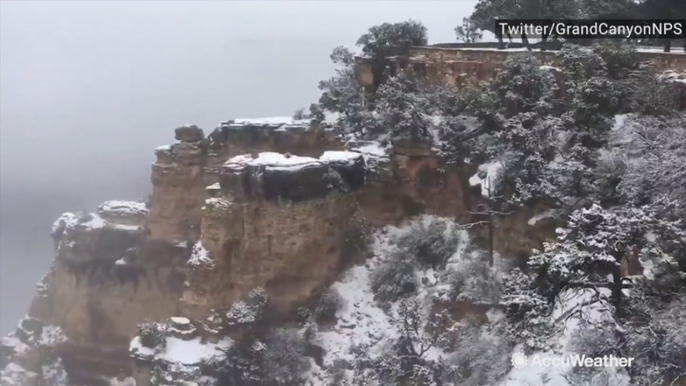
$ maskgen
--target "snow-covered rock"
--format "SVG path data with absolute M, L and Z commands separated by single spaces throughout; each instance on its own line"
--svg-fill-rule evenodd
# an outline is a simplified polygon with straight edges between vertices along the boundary
M 486 163 L 479 166 L 477 173 L 470 177 L 469 182 L 471 186 L 481 185 L 481 195 L 487 198 L 494 193 L 493 191 L 497 182 L 498 174 L 503 166 L 500 161 L 495 161 Z

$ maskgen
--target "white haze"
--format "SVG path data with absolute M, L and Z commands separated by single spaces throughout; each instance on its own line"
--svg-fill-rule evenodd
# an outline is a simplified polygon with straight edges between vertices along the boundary
M 62 212 L 93 208 L 107 198 L 138 199 L 147 196 L 153 147 L 173 141 L 173 128 L 186 123 L 196 123 L 209 133 L 221 119 L 288 114 L 318 99 L 317 82 L 334 73 L 328 55 L 336 45 L 352 46 L 359 35 L 375 24 L 415 19 L 428 26 L 431 43 L 454 41 L 453 27 L 472 12 L 475 0 L 464 1 L 368 2 L 357 1 L 323 2 L 256 1 L 246 2 L 210 2 L 2 1 L 0 10 L 0 334 L 8 333 L 27 309 L 34 292 L 34 286 L 52 262 L 52 244 L 48 235 L 51 222 Z

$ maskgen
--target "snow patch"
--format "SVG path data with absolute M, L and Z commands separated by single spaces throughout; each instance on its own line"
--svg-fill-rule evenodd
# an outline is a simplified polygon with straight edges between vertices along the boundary
M 503 165 L 502 165 L 500 161 L 495 161 L 493 162 L 485 163 L 479 166 L 477 173 L 470 177 L 469 182 L 471 186 L 481 185 L 481 195 L 488 198 L 490 193 L 495 187 L 496 180 L 499 172 Z
M 554 209 L 550 209 L 532 217 L 528 220 L 528 225 L 533 226 L 535 226 L 537 222 L 546 218 L 551 218 L 555 214 L 555 210 Z
M 339 282 L 334 283 L 331 288 L 337 290 L 343 300 L 343 304 L 336 314 L 337 322 L 330 330 L 322 330 L 319 334 L 320 344 L 326 351 L 324 362 L 326 366 L 331 366 L 335 360 L 341 359 L 351 361 L 355 358 L 350 349 L 357 345 L 367 346 L 370 358 L 374 358 L 382 354 L 399 334 L 395 325 L 391 321 L 388 315 L 397 312 L 399 302 L 394 302 L 386 313 L 375 300 L 371 287 L 370 278 L 375 269 L 392 255 L 397 248 L 396 243 L 399 237 L 413 230 L 413 225 L 420 221 L 427 225 L 433 221 L 445 221 L 452 225 L 452 220 L 426 215 L 398 227 L 388 226 L 376 232 L 373 237 L 372 247 L 374 257 L 366 261 L 364 265 L 355 266 L 347 271 Z M 420 269 L 417 273 L 417 294 L 412 298 L 420 303 L 423 313 L 428 314 L 434 299 L 443 297 L 444 293 L 436 272 L 432 269 Z M 457 264 L 462 257 L 466 247 L 460 241 L 458 250 L 448 261 L 448 266 Z M 446 354 L 441 350 L 434 348 L 426 354 L 426 359 L 435 359 Z M 464 231 L 459 234 L 463 242 L 468 236 Z
M 341 162 L 346 163 L 353 162 L 359 159 L 363 155 L 359 152 L 347 151 L 326 151 L 320 156 L 319 160 L 323 162 Z
M 213 259 L 210 258 L 209 253 L 203 246 L 201 241 L 198 241 L 193 247 L 191 254 L 191 256 L 186 264 L 191 267 L 213 267 L 215 263 Z
M 320 163 L 317 159 L 310 157 L 305 157 L 279 153 L 273 152 L 263 152 L 258 154 L 258 158 L 254 158 L 249 154 L 240 155 L 230 158 L 224 165 L 224 167 L 234 170 L 241 170 L 247 166 L 262 166 L 274 168 L 286 168 L 290 170 L 295 170 L 304 167 L 319 165 Z
M 624 127 L 628 114 L 619 114 L 614 116 L 614 123 L 612 129 L 612 131 L 616 131 L 621 129 Z
M 165 347 L 157 351 L 142 345 L 139 335 L 130 342 L 129 351 L 135 355 L 150 360 L 161 360 L 171 363 L 175 363 L 187 365 L 197 365 L 212 360 L 221 358 L 225 355 L 223 351 L 231 346 L 234 342 L 229 338 L 225 338 L 217 343 L 202 343 L 200 336 L 191 340 L 184 340 L 174 337 L 167 337 Z
M 273 125 L 285 125 L 292 124 L 296 122 L 303 122 L 301 121 L 295 121 L 292 117 L 280 116 L 273 116 L 275 117 L 253 118 L 239 118 L 233 120 L 233 124 L 240 125 L 268 126 Z
M 131 201 L 109 200 L 100 205 L 98 209 L 100 213 L 104 212 L 108 214 L 124 216 L 127 215 L 147 215 L 149 212 L 144 202 Z

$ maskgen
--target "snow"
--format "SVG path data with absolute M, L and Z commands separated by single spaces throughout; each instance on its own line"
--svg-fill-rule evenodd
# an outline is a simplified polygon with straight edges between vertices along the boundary
M 130 215 L 148 215 L 148 210 L 144 202 L 131 201 L 109 200 L 111 201 L 106 201 L 98 207 L 100 213 L 106 212 L 108 214 L 123 216 Z
M 242 118 L 234 119 L 233 123 L 237 125 L 283 125 L 292 124 L 296 122 L 292 117 L 280 116 L 274 116 L 276 117 L 252 118 Z
M 374 295 L 370 287 L 370 275 L 381 263 L 389 257 L 396 248 L 395 242 L 398 237 L 412 230 L 412 225 L 418 221 L 428 223 L 432 221 L 452 221 L 445 219 L 426 215 L 398 227 L 388 226 L 376 232 L 372 244 L 374 256 L 363 264 L 349 269 L 338 282 L 334 283 L 331 288 L 337 290 L 343 300 L 343 304 L 336 314 L 337 324 L 329 330 L 319 330 L 320 345 L 327 351 L 323 363 L 329 367 L 337 359 L 352 361 L 354 357 L 350 350 L 356 345 L 369 346 L 369 354 L 372 359 L 382 353 L 393 340 L 398 337 L 398 332 L 389 317 L 374 299 Z M 433 269 L 417 271 L 418 291 L 414 298 L 422 305 L 422 312 L 428 314 L 433 299 L 441 297 L 442 291 Z M 455 265 L 462 258 L 465 247 L 461 242 L 458 250 L 449 260 L 449 264 Z M 427 359 L 435 359 L 445 354 L 436 348 L 427 353 Z M 391 313 L 396 312 L 398 303 L 391 304 Z M 459 235 L 466 239 L 466 231 Z
M 207 186 L 206 189 L 207 190 L 218 190 L 220 189 L 220 185 L 218 182 Z
M 154 150 L 159 151 L 169 151 L 171 150 L 171 146 L 169 145 L 161 145 L 163 146 L 159 146 Z
M 494 161 L 492 162 L 486 163 L 479 166 L 477 173 L 470 177 L 469 182 L 471 186 L 481 185 L 481 192 L 482 196 L 488 198 L 491 190 L 494 185 L 502 165 L 500 161 Z M 483 178 L 478 175 L 480 174 L 484 174 Z
M 194 246 L 192 250 L 191 256 L 186 264 L 192 267 L 196 267 L 205 266 L 210 267 L 214 266 L 215 262 L 210 258 L 209 253 L 203 246 L 201 241 L 198 241 Z
M 128 231 L 139 231 L 143 229 L 141 226 L 136 225 L 120 224 L 106 221 L 97 213 L 88 213 L 76 214 L 69 212 L 65 212 L 52 224 L 52 234 L 61 229 L 66 232 L 72 230 L 89 231 L 106 228 L 123 230 Z M 121 215 L 127 213 L 131 213 L 148 214 L 147 208 L 141 209 L 138 204 L 144 205 L 145 204 L 135 202 L 115 201 L 109 201 L 104 204 L 107 210 L 112 209 L 116 215 Z M 68 240 L 60 247 L 73 247 L 73 240 Z M 111 202 L 126 203 L 135 205 L 110 205 Z M 101 206 L 98 210 L 104 211 Z
M 666 71 L 662 74 L 658 76 L 661 79 L 666 80 L 672 82 L 682 83 L 686 83 L 686 72 L 676 72 L 672 70 L 667 70 L 669 71 Z
M 54 232 L 61 227 L 65 229 L 74 229 L 76 228 L 88 230 L 105 228 L 107 222 L 96 213 L 89 213 L 85 216 L 74 214 L 75 213 L 65 212 L 53 224 L 52 231 Z
M 226 339 L 217 344 L 206 343 L 206 344 L 201 343 L 200 337 L 187 341 L 172 337 L 168 337 L 165 352 L 160 357 L 170 362 L 186 364 L 197 364 L 203 361 L 208 360 L 224 354 L 218 349 L 229 347 L 231 341 Z
M 528 225 L 533 226 L 539 221 L 546 218 L 550 218 L 554 215 L 555 211 L 554 209 L 550 209 L 532 217 L 528 220 Z
M 574 354 L 574 343 L 578 332 L 583 328 L 590 325 L 600 325 L 613 321 L 612 315 L 612 309 L 607 300 L 610 296 L 610 289 L 600 288 L 600 298 L 594 298 L 595 292 L 590 289 L 575 289 L 567 290 L 561 294 L 551 316 L 561 327 L 560 332 L 556 338 L 559 350 L 534 353 L 528 357 L 529 362 L 526 366 L 512 369 L 500 386 L 525 386 L 539 384 L 571 386 L 566 377 L 573 367 L 535 366 L 532 362 L 533 358 L 563 360 Z M 625 386 L 629 384 L 629 377 L 625 370 L 618 368 L 604 368 L 605 374 L 616 381 L 616 383 L 608 383 L 614 386 Z M 513 350 L 513 354 L 522 352 L 519 346 Z
M 675 49 L 669 52 L 664 52 L 664 47 L 652 46 L 644 46 L 640 47 L 637 47 L 636 50 L 638 52 L 653 53 L 657 53 L 669 55 L 684 55 L 684 54 L 683 50 L 681 50 Z
M 258 154 L 258 158 L 254 158 L 249 154 L 240 155 L 230 158 L 224 165 L 224 167 L 234 170 L 240 170 L 246 166 L 263 166 L 273 168 L 284 168 L 289 170 L 293 170 L 308 166 L 319 165 L 320 163 L 317 159 L 310 157 L 305 157 L 272 152 L 263 152 Z
M 27 384 L 27 383 L 32 384 L 37 381 L 38 374 L 34 372 L 28 371 L 18 364 L 10 362 L 4 369 L 0 370 L 0 384 L 4 386 L 23 386 Z
M 202 343 L 200 337 L 189 340 L 184 340 L 174 337 L 166 337 L 166 347 L 158 352 L 141 344 L 139 335 L 131 341 L 129 348 L 130 352 L 140 357 L 152 360 L 162 360 L 167 362 L 188 365 L 196 365 L 209 360 L 220 358 L 224 355 L 223 351 L 231 346 L 234 342 L 229 338 L 225 338 L 217 343 Z
M 319 160 L 323 162 L 341 162 L 346 163 L 353 162 L 359 159 L 363 155 L 359 152 L 347 151 L 326 151 L 320 156 Z
M 115 229 L 123 230 L 128 231 L 140 231 L 144 228 L 143 227 L 136 225 L 118 224 L 109 222 L 108 225 Z
M 223 198 L 217 197 L 213 197 L 205 200 L 205 205 L 201 208 L 204 210 L 208 208 L 206 207 L 227 208 L 231 206 L 231 202 Z
M 188 325 L 191 323 L 189 319 L 184 317 L 171 317 L 170 320 L 173 323 L 179 325 Z
M 381 157 L 387 157 L 387 147 L 382 147 L 380 143 L 373 141 L 357 148 L 355 150 L 363 154 L 363 155 Z
M 116 378 L 112 378 L 109 382 L 109 386 L 136 386 L 136 382 L 134 378 L 130 377 L 123 378 L 125 379 L 120 380 Z
M 341 281 L 333 284 L 331 288 L 336 289 L 344 300 L 344 304 L 336 314 L 338 320 L 332 330 L 320 332 L 321 345 L 326 351 L 325 364 L 332 365 L 335 359 L 354 360 L 354 355 L 349 351 L 353 346 L 359 344 L 383 346 L 383 342 L 396 336 L 395 332 L 386 313 L 376 304 L 369 282 L 371 273 L 390 252 L 389 238 L 377 234 L 374 245 L 375 257 L 364 265 L 357 266 L 347 271 Z M 387 235 L 399 234 L 400 228 L 387 227 Z
M 612 129 L 612 131 L 616 131 L 621 129 L 624 127 L 626 120 L 628 116 L 627 114 L 619 114 L 614 116 L 614 123 Z
M 67 339 L 60 327 L 52 325 L 43 326 L 40 338 L 37 345 L 52 347 L 58 344 L 65 342 Z
M 542 65 L 541 64 L 540 69 L 545 70 L 547 70 L 559 72 L 562 70 L 560 68 L 548 65 Z
M 28 345 L 24 343 L 12 333 L 9 336 L 3 337 L 0 341 L 0 346 L 4 346 L 7 347 L 12 348 L 13 352 L 20 354 L 26 353 L 31 349 Z

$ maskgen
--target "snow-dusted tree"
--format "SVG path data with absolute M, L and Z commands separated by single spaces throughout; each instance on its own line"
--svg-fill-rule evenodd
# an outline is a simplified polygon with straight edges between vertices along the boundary
M 433 360 L 427 359 L 429 350 L 442 344 L 445 336 L 437 326 L 441 325 L 449 315 L 444 312 L 428 320 L 423 314 L 420 304 L 414 300 L 400 302 L 397 312 L 390 319 L 399 333 L 398 338 L 390 341 L 381 354 L 372 358 L 369 354 L 368 347 L 362 346 L 355 347 L 353 351 L 356 359 L 354 363 L 355 375 L 355 384 L 374 385 L 407 384 L 427 386 L 432 385 L 442 385 L 443 374 L 448 370 L 442 360 Z
M 457 332 L 457 337 L 452 351 L 444 361 L 444 370 L 441 376 L 444 385 L 453 385 L 476 386 L 498 384 L 510 368 L 512 344 L 511 337 L 504 321 L 498 321 L 491 323 L 483 323 L 473 319 L 468 319 L 460 322 Z
M 667 221 L 660 218 L 654 207 L 627 208 L 621 207 L 611 210 L 605 210 L 594 204 L 590 208 L 578 210 L 571 214 L 566 228 L 559 231 L 558 242 L 544 244 L 544 250 L 531 257 L 529 265 L 536 274 L 538 290 L 551 302 L 566 288 L 611 288 L 614 305 L 619 307 L 622 300 L 622 289 L 627 287 L 620 268 L 621 262 L 649 261 L 659 265 L 674 265 L 673 257 L 665 251 L 675 250 L 675 245 L 683 245 L 686 235 L 677 222 Z
M 146 322 L 138 325 L 138 334 L 141 343 L 144 347 L 164 349 L 166 345 L 166 341 L 168 326 L 166 323 L 150 322 Z
M 331 288 L 323 293 L 316 306 L 313 313 L 313 317 L 320 323 L 326 323 L 335 322 L 336 317 L 336 313 L 342 305 L 343 300 L 339 292 L 335 288 Z
M 657 292 L 648 286 L 638 286 L 633 289 L 625 304 L 626 316 L 617 318 L 611 323 L 607 323 L 597 326 L 589 326 L 578 331 L 574 339 L 574 348 L 578 353 L 593 357 L 601 357 L 605 355 L 633 358 L 633 364 L 626 369 L 631 377 L 632 384 L 647 385 L 678 384 L 677 381 L 686 377 L 686 327 L 682 321 L 686 318 L 686 304 L 683 291 L 669 294 Z M 580 374 L 579 381 L 589 380 L 599 376 L 598 371 L 587 371 Z
M 400 298 L 411 294 L 415 292 L 417 287 L 415 276 L 415 272 L 418 265 L 413 255 L 405 252 L 399 252 L 394 254 L 380 264 L 372 273 L 370 279 L 370 286 L 375 295 L 376 300 L 382 302 L 394 301 Z
M 451 298 L 460 301 L 468 301 L 475 304 L 486 304 L 493 305 L 498 304 L 500 293 L 500 280 L 497 275 L 495 270 L 489 265 L 488 256 L 483 256 L 486 254 L 473 254 L 468 257 L 463 259 L 457 267 L 453 268 L 451 272 L 448 274 L 451 287 Z
M 251 335 L 244 335 L 226 351 L 226 359 L 219 365 L 217 386 L 294 386 L 303 384 L 305 374 L 310 366 L 310 361 L 305 355 L 306 341 L 294 330 L 277 329 L 269 333 L 265 337 L 258 339 Z
M 414 256 L 419 264 L 424 267 L 440 268 L 444 266 L 448 258 L 457 251 L 459 238 L 456 229 L 450 229 L 445 221 L 434 220 L 426 224 L 422 220 L 413 225 L 408 232 L 399 237 L 397 241 L 397 248 L 404 252 Z
M 270 334 L 266 340 L 266 350 L 264 351 L 263 366 L 262 370 L 265 374 L 267 380 L 266 384 L 277 385 L 302 385 L 304 381 L 305 373 L 310 367 L 310 361 L 305 355 L 306 341 L 296 331 L 292 330 L 278 329 Z
M 349 50 L 343 47 L 336 47 L 331 54 L 331 59 L 337 66 L 335 76 L 328 80 L 319 82 L 319 88 L 322 92 L 319 102 L 319 108 L 340 114 L 337 123 L 340 129 L 365 133 L 364 132 L 368 125 L 368 121 L 372 118 L 372 114 L 368 107 L 369 101 L 364 89 L 360 86 L 355 76 L 354 61 L 354 56 Z
M 558 87 L 554 75 L 549 71 L 541 67 L 542 63 L 535 57 L 528 54 L 511 56 L 505 62 L 501 70 L 491 82 L 491 88 L 501 103 L 500 112 L 507 119 L 523 113 L 533 113 L 539 116 L 554 114 L 559 107 L 555 93 Z
M 224 329 L 228 331 L 237 327 L 245 330 L 250 331 L 254 334 L 260 334 L 267 326 L 268 322 L 269 310 L 268 297 L 266 292 L 263 288 L 259 287 L 249 292 L 246 300 L 239 300 L 234 302 L 223 318 L 224 324 Z
M 483 35 L 483 34 L 480 30 L 472 20 L 468 18 L 463 18 L 462 23 L 455 28 L 455 32 L 458 40 L 467 43 L 472 43 L 480 41 Z
M 556 55 L 557 63 L 569 79 L 575 82 L 582 81 L 594 77 L 602 77 L 607 76 L 607 64 L 601 55 L 593 51 L 590 51 L 574 44 L 565 44 L 562 48 Z M 572 87 L 576 86 L 573 83 Z
M 428 113 L 430 109 L 430 100 L 427 96 L 425 81 L 412 77 L 411 74 L 392 77 L 379 87 L 375 96 L 375 113 L 377 121 L 373 127 L 384 128 L 390 131 L 393 139 L 406 139 L 423 142 L 429 142 L 432 138 L 431 132 L 433 123 Z
M 242 386 L 240 385 L 253 386 L 264 385 L 266 381 L 263 370 L 263 362 L 265 353 L 267 346 L 261 341 L 256 339 L 252 336 L 248 335 L 236 341 L 225 353 L 226 359 L 218 365 L 218 377 L 217 386 Z
M 369 28 L 368 32 L 360 36 L 356 44 L 361 47 L 364 54 L 372 58 L 380 59 L 395 55 L 400 55 L 405 53 L 411 46 L 421 46 L 427 44 L 427 29 L 422 23 L 411 20 L 397 23 L 385 23 Z
M 552 305 L 546 297 L 541 294 L 538 288 L 535 277 L 526 274 L 516 267 L 504 278 L 502 288 L 501 305 L 505 308 L 510 326 L 511 335 L 514 341 L 523 342 L 528 351 L 550 350 L 550 338 L 555 332 L 553 324 L 549 318 L 552 311 Z

